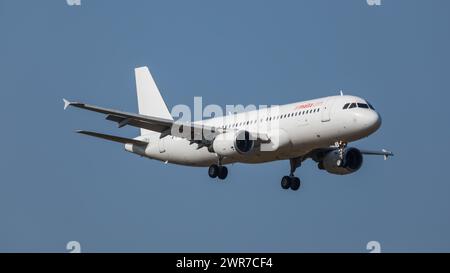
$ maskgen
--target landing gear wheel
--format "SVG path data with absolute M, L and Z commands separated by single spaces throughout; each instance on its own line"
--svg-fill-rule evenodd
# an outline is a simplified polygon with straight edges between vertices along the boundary
M 347 142 L 341 141 L 339 141 L 335 143 L 335 146 L 338 148 L 339 158 L 336 163 L 338 167 L 345 167 L 345 165 L 344 152 L 347 146 Z
M 284 176 L 281 181 L 281 187 L 286 190 L 290 188 L 291 186 L 291 178 L 288 176 Z
M 220 170 L 218 165 L 214 164 L 210 166 L 208 171 L 208 175 L 212 178 L 214 178 L 218 177 Z
M 228 171 L 227 167 L 223 166 L 219 166 L 218 178 L 222 180 L 226 179 L 227 175 L 228 175 Z
M 291 177 L 291 184 L 290 186 L 293 191 L 297 191 L 300 187 L 301 186 L 301 182 L 299 178 L 297 177 Z

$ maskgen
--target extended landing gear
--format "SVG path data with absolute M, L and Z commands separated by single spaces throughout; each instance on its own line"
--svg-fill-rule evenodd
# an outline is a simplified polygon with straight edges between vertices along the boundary
M 208 174 L 211 178 L 217 178 L 217 177 L 222 180 L 226 179 L 227 175 L 228 175 L 228 171 L 227 167 L 215 164 L 214 164 L 209 167 Z
M 281 187 L 286 190 L 290 188 L 292 190 L 296 191 L 300 188 L 301 184 L 301 182 L 299 178 L 294 176 L 295 171 L 300 165 L 301 167 L 302 158 L 293 158 L 295 159 L 290 159 L 290 164 L 291 168 L 290 175 L 288 176 L 284 176 L 281 181 Z
M 284 176 L 281 181 L 281 187 L 286 190 L 290 188 L 291 189 L 295 191 L 296 191 L 300 188 L 301 184 L 301 182 L 299 178 L 294 176 Z
M 345 166 L 344 157 L 344 153 L 345 149 L 347 146 L 347 142 L 341 141 L 339 141 L 335 143 L 335 146 L 338 148 L 339 152 L 339 158 L 336 163 L 338 167 L 343 167 Z

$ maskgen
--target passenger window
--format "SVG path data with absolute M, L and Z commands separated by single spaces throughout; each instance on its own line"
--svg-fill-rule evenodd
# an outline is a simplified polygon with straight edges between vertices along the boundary
M 349 109 L 356 108 L 357 107 L 356 103 L 351 103 L 349 107 Z
M 350 103 L 346 103 L 343 107 L 343 109 L 347 109 L 349 107 Z

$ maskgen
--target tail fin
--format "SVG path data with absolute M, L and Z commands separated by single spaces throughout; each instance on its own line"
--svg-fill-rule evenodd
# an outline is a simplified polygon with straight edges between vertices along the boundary
M 170 113 L 158 89 L 148 68 L 149 67 L 141 67 L 135 69 L 135 74 L 138 100 L 139 114 L 154 117 L 162 118 L 166 119 L 173 120 L 173 118 Z M 141 135 L 145 135 L 151 133 L 151 131 L 145 129 L 141 129 Z

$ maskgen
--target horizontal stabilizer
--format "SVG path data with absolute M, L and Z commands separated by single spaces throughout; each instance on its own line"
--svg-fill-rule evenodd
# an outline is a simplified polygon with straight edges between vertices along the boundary
M 148 142 L 138 140 L 115 136 L 103 134 L 95 132 L 81 130 L 76 132 L 78 133 L 95 137 L 107 140 L 121 143 L 126 144 L 131 144 L 140 145 L 144 146 L 148 144 Z

